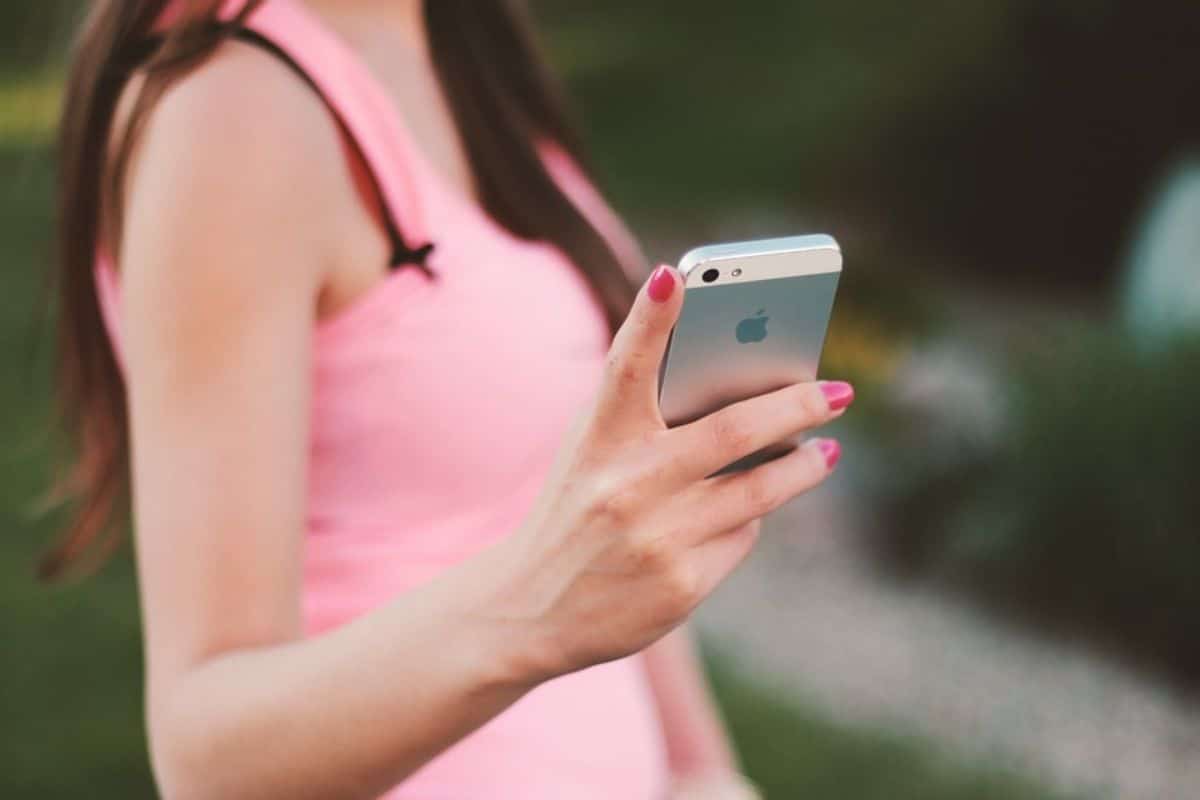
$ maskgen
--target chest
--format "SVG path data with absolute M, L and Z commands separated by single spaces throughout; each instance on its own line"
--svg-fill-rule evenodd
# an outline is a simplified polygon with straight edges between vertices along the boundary
M 317 332 L 313 418 L 313 462 L 317 483 L 354 484 L 346 490 L 362 497 L 396 496 L 395 475 L 403 468 L 407 494 L 448 504 L 473 504 L 502 496 L 550 461 L 572 419 L 593 396 L 610 339 L 602 312 L 585 280 L 558 250 L 545 244 L 521 241 L 483 223 L 451 216 L 432 226 L 437 248 L 430 260 L 434 279 L 412 268 L 394 272 L 361 301 Z

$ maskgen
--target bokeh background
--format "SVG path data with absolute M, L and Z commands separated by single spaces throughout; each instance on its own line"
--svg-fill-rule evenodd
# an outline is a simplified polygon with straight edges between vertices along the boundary
M 570 85 L 603 182 L 655 259 L 672 261 L 695 243 L 824 230 L 839 237 L 848 260 L 823 372 L 857 381 L 861 400 L 838 428 L 848 452 L 835 482 L 771 519 L 762 548 L 699 615 L 721 699 L 749 772 L 773 798 L 1179 798 L 1200 796 L 1200 83 L 1200 5 L 1191 0 L 922 0 L 918 2 L 538 0 L 534 3 L 551 53 Z M 7 288 L 0 297 L 0 677 L 0 797 L 153 797 L 141 724 L 141 670 L 134 579 L 127 554 L 84 584 L 46 589 L 33 581 L 33 561 L 54 533 L 55 517 L 37 511 L 55 437 L 49 408 L 49 343 L 42 288 L 51 252 L 53 133 L 67 43 L 81 2 L 0 3 L 0 242 Z

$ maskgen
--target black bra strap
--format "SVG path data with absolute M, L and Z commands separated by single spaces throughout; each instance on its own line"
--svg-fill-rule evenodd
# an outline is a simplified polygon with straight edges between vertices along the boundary
M 230 36 L 245 43 L 255 46 L 276 57 L 290 68 L 315 92 L 332 115 L 364 165 L 370 177 L 376 198 L 383 212 L 385 230 L 391 249 L 389 267 L 393 269 L 412 264 L 433 278 L 433 274 L 427 262 L 428 257 L 435 247 L 432 243 L 426 243 L 415 248 L 409 248 L 401 234 L 373 166 L 367 159 L 355 137 L 338 110 L 328 99 L 308 73 L 279 45 L 255 31 L 244 27 L 230 28 Z
M 330 113 L 364 165 L 371 181 L 373 192 L 383 214 L 383 222 L 390 246 L 389 268 L 394 269 L 407 265 L 414 265 L 430 277 L 435 277 L 427 262 L 434 245 L 427 242 L 415 248 L 409 248 L 401 234 L 374 167 L 367 158 L 355 136 L 337 108 L 325 95 L 313 79 L 282 47 L 256 31 L 244 27 L 222 25 L 221 29 L 230 37 L 259 48 L 283 62 L 315 92 Z M 152 36 L 130 48 L 127 54 L 128 62 L 121 70 L 131 72 L 151 57 L 161 43 L 162 37 Z

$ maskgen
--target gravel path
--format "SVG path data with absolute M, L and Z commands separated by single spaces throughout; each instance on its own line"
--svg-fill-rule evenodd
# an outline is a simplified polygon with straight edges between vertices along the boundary
M 847 497 L 851 475 L 841 475 L 822 491 L 798 501 L 769 520 L 759 549 L 699 613 L 700 630 L 750 675 L 792 693 L 839 719 L 923 734 L 964 756 L 1020 770 L 1050 784 L 1097 798 L 1200 798 L 1200 705 L 1188 703 L 1165 688 L 1067 644 L 1038 640 L 978 616 L 929 591 L 880 580 L 854 552 L 854 507 Z

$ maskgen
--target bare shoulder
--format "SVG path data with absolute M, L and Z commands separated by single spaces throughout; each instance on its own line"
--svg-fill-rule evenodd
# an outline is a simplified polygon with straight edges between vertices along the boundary
M 149 113 L 125 177 L 125 210 L 120 249 L 132 257 L 141 252 L 141 263 L 184 265 L 191 261 L 197 244 L 214 256 L 202 263 L 204 275 L 222 280 L 295 280 L 307 276 L 314 287 L 319 282 L 323 257 L 335 244 L 332 209 L 353 199 L 344 168 L 339 129 L 316 93 L 285 64 L 268 54 L 241 42 L 228 42 L 198 68 L 172 85 Z M 238 255 L 259 261 L 248 276 Z M 194 264 L 187 269 L 189 282 L 199 278 Z
M 171 86 L 151 112 L 140 149 L 152 153 L 160 143 L 177 153 L 184 147 L 195 157 L 220 160 L 231 171 L 250 166 L 253 175 L 262 173 L 261 168 L 288 162 L 304 162 L 317 177 L 320 171 L 310 168 L 324 164 L 337 167 L 338 129 L 319 98 L 285 63 L 253 46 L 234 41 L 224 43 L 210 59 Z M 330 168 L 324 171 L 333 175 L 337 170 Z

